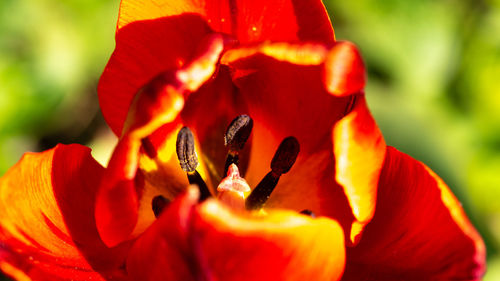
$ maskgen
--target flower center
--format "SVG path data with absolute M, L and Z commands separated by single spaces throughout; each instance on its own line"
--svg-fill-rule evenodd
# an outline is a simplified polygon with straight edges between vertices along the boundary
M 277 185 L 281 176 L 289 171 L 295 162 L 297 158 L 300 148 L 298 140 L 292 136 L 285 138 L 278 147 L 271 162 L 271 169 L 252 191 L 245 179 L 241 177 L 238 166 L 239 162 L 239 153 L 243 148 L 249 137 L 253 127 L 253 120 L 247 115 L 241 115 L 232 120 L 225 133 L 224 138 L 225 145 L 228 149 L 224 170 L 225 178 L 223 178 L 217 188 L 216 198 L 234 209 L 245 210 L 258 210 L 262 209 Z M 196 169 L 199 163 L 195 148 L 194 137 L 191 131 L 188 127 L 183 127 L 179 132 L 177 136 L 176 147 L 176 151 L 181 169 L 186 172 L 189 183 L 197 186 L 200 191 L 200 202 L 212 196 L 205 182 Z M 158 196 L 153 199 L 152 205 L 155 215 L 159 215 L 168 202 L 164 197 Z

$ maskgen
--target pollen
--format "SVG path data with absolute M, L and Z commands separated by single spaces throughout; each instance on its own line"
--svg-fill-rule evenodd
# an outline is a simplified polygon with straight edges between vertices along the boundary
M 176 146 L 176 150 L 181 169 L 187 173 L 188 180 L 190 184 L 193 184 L 198 186 L 200 193 L 200 200 L 202 201 L 212 196 L 205 182 L 199 173 L 196 169 L 198 165 L 198 159 L 196 154 L 194 141 L 194 137 L 191 131 L 188 127 L 183 127 L 179 132 L 177 136 Z
M 188 172 L 194 172 L 198 165 L 198 161 L 194 146 L 194 138 L 192 133 L 190 129 L 186 127 L 183 127 L 178 134 L 176 145 L 176 150 L 180 165 L 183 171 Z
M 241 151 L 246 143 L 251 133 L 253 126 L 253 120 L 247 115 L 240 115 L 233 120 L 228 127 L 224 136 L 224 142 L 225 146 L 229 148 L 224 168 L 224 175 L 228 174 L 228 169 L 231 164 L 239 165 L 239 151 Z

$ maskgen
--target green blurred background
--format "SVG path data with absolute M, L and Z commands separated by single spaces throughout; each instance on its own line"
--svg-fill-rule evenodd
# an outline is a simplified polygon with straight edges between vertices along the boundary
M 368 85 L 366 91 L 370 107 L 388 143 L 424 162 L 444 178 L 462 202 L 471 219 L 482 234 L 488 246 L 488 271 L 485 281 L 500 280 L 500 170 L 500 98 L 496 96 L 500 91 L 500 0 L 356 0 L 350 1 L 326 0 L 338 40 L 348 40 L 358 44 L 368 68 Z M 116 139 L 107 128 L 99 111 L 96 90 L 98 79 L 113 49 L 119 0 L 0 0 L 0 176 L 16 162 L 25 151 L 41 151 L 52 147 L 58 143 L 81 143 L 92 147 L 94 156 L 104 164 Z

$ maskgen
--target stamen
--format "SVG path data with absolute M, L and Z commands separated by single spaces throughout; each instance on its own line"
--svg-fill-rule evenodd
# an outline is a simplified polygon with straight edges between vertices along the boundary
M 257 186 L 245 200 L 245 206 L 247 210 L 257 210 L 263 207 L 267 200 L 269 199 L 270 195 L 276 186 L 279 180 L 279 175 L 272 172 L 269 172 L 260 182 Z
M 183 127 L 179 132 L 177 136 L 176 145 L 176 150 L 179 161 L 182 169 L 186 172 L 194 172 L 198 165 L 198 161 L 197 156 L 195 150 L 194 142 L 194 138 L 191 130 L 187 127 Z
M 297 157 L 300 150 L 300 146 L 298 140 L 294 137 L 287 137 L 282 141 L 275 154 L 273 158 L 271 163 L 271 167 L 272 171 L 276 173 L 281 175 L 287 173 L 291 168 L 295 162 Z
M 297 139 L 294 137 L 287 137 L 282 141 L 273 158 L 271 164 L 272 171 L 268 173 L 246 199 L 245 205 L 247 210 L 254 210 L 262 208 L 270 196 L 277 184 L 281 175 L 289 171 L 295 162 L 300 150 L 300 146 Z
M 152 207 L 155 217 L 158 218 L 164 209 L 170 202 L 164 197 L 160 195 L 155 197 L 154 197 L 152 201 Z
M 226 131 L 224 141 L 225 139 L 225 145 L 229 147 L 230 150 L 237 151 L 241 150 L 244 146 L 250 135 L 251 131 L 253 127 L 253 120 L 247 115 L 240 115 L 232 120 Z
M 198 163 L 198 159 L 195 150 L 194 141 L 194 137 L 191 131 L 188 127 L 183 127 L 179 132 L 177 136 L 176 146 L 176 150 L 179 161 L 181 167 L 187 174 L 188 179 L 189 183 L 197 185 L 200 191 L 200 201 L 204 200 L 211 196 L 211 194 L 206 184 L 199 173 L 196 170 Z
M 306 210 L 303 210 L 299 213 L 302 214 L 309 216 L 313 218 L 317 217 L 316 216 L 314 212 L 308 209 L 304 209 Z
M 238 165 L 239 161 L 239 151 L 241 151 L 249 137 L 253 127 L 253 120 L 247 115 L 240 115 L 232 120 L 226 131 L 224 138 L 225 144 L 229 149 L 225 164 L 223 176 L 227 174 L 229 166 L 232 164 Z

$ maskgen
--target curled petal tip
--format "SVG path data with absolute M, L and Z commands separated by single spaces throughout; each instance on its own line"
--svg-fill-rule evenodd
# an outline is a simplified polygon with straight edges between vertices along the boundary
M 335 96 L 345 96 L 356 93 L 362 90 L 366 83 L 366 76 L 365 67 L 361 56 L 355 45 L 349 42 L 336 42 L 329 52 L 329 53 L 325 62 L 325 83 L 328 91 Z
M 229 40 L 225 38 L 222 34 L 212 34 L 203 39 L 196 53 L 195 58 L 192 62 L 181 69 L 176 74 L 177 80 L 189 91 L 195 91 L 213 75 L 220 57 L 225 47 L 225 44 L 231 44 Z
M 346 241 L 347 245 L 352 246 L 356 246 L 360 241 L 362 236 L 362 232 L 364 227 L 366 223 L 358 222 L 359 221 L 355 221 L 352 223 L 350 237 L 350 241 Z

